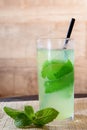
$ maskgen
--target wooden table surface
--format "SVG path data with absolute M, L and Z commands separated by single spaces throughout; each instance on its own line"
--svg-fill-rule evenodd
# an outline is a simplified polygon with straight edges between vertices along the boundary
M 45 128 L 30 128 L 29 130 L 87 130 L 87 98 L 76 98 L 75 101 L 75 117 L 74 121 L 72 121 L 64 123 L 59 123 L 54 126 L 55 125 L 49 124 L 50 125 L 43 127 Z M 3 107 L 6 106 L 7 106 L 18 109 L 23 109 L 24 105 L 31 105 L 36 109 L 34 110 L 38 110 L 39 103 L 38 100 L 33 100 L 35 101 L 18 101 L 12 102 L 14 101 L 10 102 L 0 102 L 0 130 L 22 130 L 17 128 L 16 128 L 13 123 L 13 120 L 6 115 L 3 110 Z M 29 129 L 25 129 L 27 130 Z

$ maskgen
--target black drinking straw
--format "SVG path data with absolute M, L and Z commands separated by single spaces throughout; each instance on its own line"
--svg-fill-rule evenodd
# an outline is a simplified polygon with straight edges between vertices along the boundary
M 72 18 L 70 23 L 66 37 L 65 44 L 64 45 L 64 49 L 66 49 L 66 47 L 65 47 L 68 42 L 69 39 L 67 38 L 70 38 L 72 31 L 75 21 L 75 18 Z

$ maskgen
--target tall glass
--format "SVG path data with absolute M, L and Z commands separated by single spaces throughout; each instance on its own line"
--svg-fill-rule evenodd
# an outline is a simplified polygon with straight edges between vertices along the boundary
M 52 107 L 59 111 L 59 114 L 57 118 L 58 120 L 62 120 L 73 119 L 74 117 L 74 55 L 73 44 L 73 40 L 71 39 L 63 39 L 51 38 L 53 39 L 47 38 L 42 38 L 37 41 L 37 52 L 38 70 L 38 79 L 39 93 L 40 109 L 42 109 L 48 107 Z M 64 44 L 67 43 L 66 45 Z

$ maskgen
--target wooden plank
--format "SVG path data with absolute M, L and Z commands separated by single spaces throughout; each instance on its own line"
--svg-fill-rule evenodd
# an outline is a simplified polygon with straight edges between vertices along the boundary
M 0 47 L 0 56 L 1 60 L 3 60 L 7 58 L 9 61 L 9 59 L 13 61 L 13 59 L 18 59 L 19 57 L 20 61 L 22 59 L 28 60 L 27 61 L 29 64 L 29 60 L 27 59 L 34 60 L 36 63 L 36 38 L 38 38 L 42 36 L 49 37 L 65 37 L 67 30 L 69 22 L 70 21 L 59 21 L 55 22 L 47 21 L 39 21 L 39 20 L 36 22 L 31 22 L 27 24 L 8 24 L 0 24 L 0 29 L 1 27 L 0 34 L 0 42 L 1 40 Z M 76 23 L 72 34 L 72 38 L 76 39 L 75 40 L 75 55 L 76 59 L 78 57 L 85 56 L 86 50 L 86 24 L 83 22 L 76 21 Z M 80 36 L 80 41 L 79 39 Z M 16 64 L 18 63 L 17 61 Z M 19 50 L 20 48 L 20 52 Z M 84 33 L 81 33 L 82 32 Z
M 28 0 L 24 1 L 26 0 L 13 1 L 13 2 L 10 0 L 4 1 L 6 0 L 1 0 L 0 3 L 1 10 L 2 8 L 6 9 L 10 9 L 8 8 L 13 9 L 14 9 L 18 8 L 23 10 L 24 9 L 29 9 L 34 8 L 35 12 L 33 13 L 37 14 L 42 12 L 42 11 L 40 12 L 38 8 L 40 8 L 41 11 L 41 7 L 44 13 L 49 11 L 49 7 L 50 8 L 50 12 L 58 12 L 59 14 L 58 10 L 60 10 L 60 13 L 65 13 L 63 14 L 71 12 L 72 13 L 84 13 L 84 12 L 86 13 L 87 4 L 86 0 L 81 1 L 77 0 L 70 1 L 68 0 L 64 0 L 63 2 L 59 0 L 43 0 L 45 1 L 41 0 L 34 0 L 36 1 L 32 0 Z M 80 8 L 85 7 L 82 9 Z M 31 11 L 32 13 L 34 12 L 32 11 Z M 55 11 L 54 9 L 55 6 Z M 79 10 L 78 8 L 79 6 Z M 46 9 L 47 7 L 47 11 Z
M 0 80 L 0 96 L 9 96 L 26 95 L 29 91 L 29 95 L 33 93 L 33 94 L 37 94 L 36 83 L 37 85 L 36 74 L 36 69 L 35 72 L 32 70 L 32 66 L 35 70 L 36 68 L 36 38 L 43 36 L 54 37 L 52 36 L 59 37 L 65 37 L 67 30 L 71 17 L 75 17 L 76 21 L 72 35 L 72 36 L 75 40 L 75 89 L 75 93 L 87 93 L 87 83 L 86 85 L 87 77 L 86 79 L 87 71 L 86 65 L 87 59 L 87 26 L 87 1 L 85 0 L 81 1 L 77 0 L 71 0 L 73 1 L 66 0 L 62 1 L 58 0 L 20 0 L 16 1 L 8 0 L 0 0 Z M 32 71 L 27 74 L 26 70 L 30 67 Z M 34 91 L 30 90 L 31 87 L 29 89 L 28 86 L 29 83 L 29 86 L 34 86 Z M 6 87 L 8 83 L 9 87 Z M 28 81 L 29 77 L 31 79 Z M 16 66 L 16 70 L 15 72 L 15 68 Z M 23 66 L 23 71 L 22 69 Z M 21 87 L 21 92 L 20 90 Z
M 3 70 L 0 70 L 0 97 L 12 96 L 16 96 L 14 95 L 18 96 L 23 95 L 21 96 L 26 95 L 34 95 L 38 93 L 37 78 L 36 70 L 35 68 L 25 67 L 11 67 L 13 68 L 8 67 L 7 69 L 5 68 L 0 68 Z

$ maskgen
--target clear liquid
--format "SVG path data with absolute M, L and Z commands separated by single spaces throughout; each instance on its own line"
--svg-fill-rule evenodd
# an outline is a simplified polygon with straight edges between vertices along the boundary
M 44 64 L 48 64 L 45 62 L 54 62 L 57 64 L 50 67 L 50 70 L 55 68 L 52 67 L 57 67 L 56 65 L 58 65 L 60 68 L 59 70 L 58 69 L 55 69 L 55 74 L 56 72 L 56 70 L 58 71 L 61 69 L 61 66 L 60 62 L 61 62 L 63 66 L 63 63 L 67 63 L 68 59 L 71 62 L 72 66 L 73 69 L 74 67 L 74 54 L 73 50 L 49 50 L 49 51 L 45 49 L 39 49 L 38 52 L 38 77 L 39 93 L 40 109 L 42 109 L 48 107 L 52 107 L 59 111 L 59 114 L 57 118 L 59 120 L 65 120 L 63 119 L 73 118 L 74 114 L 74 80 L 71 78 L 71 80 L 69 75 L 68 78 L 65 74 L 65 76 L 60 78 L 56 84 L 58 84 L 58 86 L 56 85 L 56 89 L 54 88 L 55 86 L 52 86 L 50 81 L 55 82 L 55 79 L 54 77 L 51 76 L 53 76 L 51 72 L 50 73 L 51 77 L 47 76 L 44 78 L 43 79 L 42 72 L 42 71 Z M 47 91 L 47 86 L 45 86 L 46 82 L 50 82 L 50 86 L 48 86 L 48 90 Z M 73 72 L 71 77 L 75 77 Z M 47 70 L 48 72 L 46 73 L 49 73 L 49 66 Z M 50 87 L 54 89 L 50 90 Z M 59 82 L 61 83 L 57 83 Z M 63 81 L 63 85 L 62 83 Z M 68 83 L 69 81 L 69 85 Z M 64 70 L 64 67 L 63 68 Z

